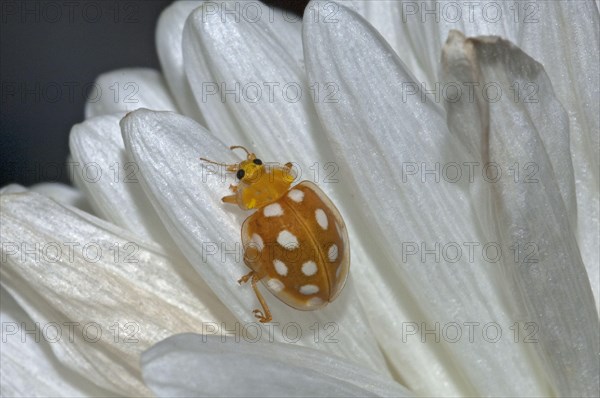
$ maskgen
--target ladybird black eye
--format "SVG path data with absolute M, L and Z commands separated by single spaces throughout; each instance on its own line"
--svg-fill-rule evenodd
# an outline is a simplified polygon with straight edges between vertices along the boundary
M 236 174 L 237 178 L 241 180 L 245 175 L 245 171 L 243 169 L 239 169 L 241 170 L 238 170 Z
M 257 158 L 258 159 L 254 159 L 253 162 L 254 164 L 258 165 L 262 165 L 263 161 L 262 163 L 262 160 Z

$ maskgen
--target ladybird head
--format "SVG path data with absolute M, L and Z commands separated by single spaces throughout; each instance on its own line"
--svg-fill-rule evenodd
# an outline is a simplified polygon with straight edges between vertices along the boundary
M 219 163 L 203 158 L 200 159 L 209 163 L 225 166 L 227 171 L 235 174 L 240 184 L 232 188 L 235 194 L 222 199 L 229 203 L 236 203 L 243 209 L 253 209 L 275 201 L 286 193 L 295 178 L 291 171 L 291 163 L 284 166 L 278 166 L 266 168 L 262 161 L 257 158 L 255 154 L 240 146 L 233 146 L 229 149 L 241 149 L 245 151 L 247 156 L 246 159 L 238 163 L 231 164 Z
M 238 164 L 237 165 L 237 170 L 235 170 L 237 179 L 244 183 L 249 184 L 255 183 L 260 177 L 264 172 L 264 166 L 262 160 L 256 157 L 254 153 L 249 152 L 242 147 L 232 147 L 232 149 L 237 148 L 241 148 L 245 150 L 247 154 L 247 158 Z

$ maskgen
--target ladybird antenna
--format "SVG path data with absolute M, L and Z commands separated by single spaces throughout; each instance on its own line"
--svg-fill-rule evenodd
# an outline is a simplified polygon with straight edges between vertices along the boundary
M 230 146 L 230 150 L 239 149 L 241 149 L 246 152 L 246 153 L 249 158 L 251 155 L 251 154 L 245 147 L 241 146 Z
M 229 164 L 213 161 L 202 157 L 199 159 L 205 162 L 221 166 L 225 166 L 228 170 L 233 168 L 237 168 L 237 164 Z

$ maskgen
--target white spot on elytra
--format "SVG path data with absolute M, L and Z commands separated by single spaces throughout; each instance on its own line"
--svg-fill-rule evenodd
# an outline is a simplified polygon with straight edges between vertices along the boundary
M 273 278 L 268 280 L 267 284 L 270 289 L 276 292 L 279 292 L 283 290 L 284 286 L 284 284 L 279 280 L 275 278 Z
M 277 259 L 276 258 L 273 262 L 273 264 L 277 273 L 282 276 L 286 276 L 288 272 L 288 269 L 286 265 L 281 261 Z
M 330 262 L 334 262 L 337 259 L 338 255 L 338 248 L 336 244 L 332 244 L 328 250 L 328 258 Z
M 283 215 L 283 210 L 280 204 L 278 203 L 274 203 L 269 205 L 264 208 L 263 213 L 266 217 L 275 217 Z
M 326 213 L 321 209 L 317 209 L 315 212 L 316 221 L 323 230 L 326 230 L 328 227 L 328 219 Z
M 301 293 L 305 295 L 309 295 L 317 293 L 319 290 L 319 289 L 316 285 L 308 284 L 306 285 L 301 286 L 300 290 L 300 294 Z
M 283 230 L 278 234 L 277 241 L 279 244 L 288 250 L 292 250 L 298 248 L 299 244 L 298 240 L 295 235 L 294 235 L 290 232 L 286 230 Z
M 312 261 L 308 261 L 303 264 L 301 269 L 303 273 L 307 276 L 311 276 L 315 274 L 317 271 L 317 267 L 316 263 Z
M 301 191 L 297 189 L 294 189 L 289 191 L 288 196 L 290 199 L 298 203 L 302 202 L 302 201 L 304 197 L 304 192 Z
M 264 243 L 262 238 L 258 234 L 254 233 L 251 238 L 251 247 L 254 247 L 260 251 L 262 251 L 264 247 Z
M 323 300 L 321 298 L 317 297 L 313 297 L 306 301 L 306 306 L 309 307 L 315 307 L 319 306 L 323 304 Z

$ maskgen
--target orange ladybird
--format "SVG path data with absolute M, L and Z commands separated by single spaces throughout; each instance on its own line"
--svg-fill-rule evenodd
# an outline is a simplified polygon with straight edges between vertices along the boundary
M 263 310 L 256 309 L 252 312 L 260 322 L 270 322 L 272 318 L 270 310 L 257 286 L 257 281 L 262 281 L 268 290 L 284 303 L 299 310 L 315 310 L 325 306 L 336 298 L 343 288 L 349 271 L 350 257 L 347 229 L 341 215 L 333 203 L 319 187 L 310 181 L 303 181 L 292 187 L 293 177 L 291 162 L 282 166 L 268 167 L 252 153 L 240 146 L 233 146 L 229 149 L 241 148 L 247 155 L 246 160 L 236 164 L 222 164 L 202 158 L 203 161 L 225 166 L 228 172 L 235 172 L 239 182 L 238 186 L 230 185 L 233 194 L 222 198 L 225 203 L 237 204 L 242 210 L 256 210 L 243 223 L 241 232 L 244 251 L 244 262 L 252 270 L 239 280 L 240 284 L 250 281 Z

